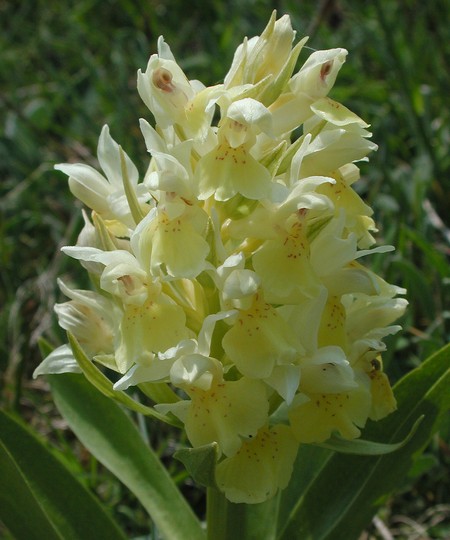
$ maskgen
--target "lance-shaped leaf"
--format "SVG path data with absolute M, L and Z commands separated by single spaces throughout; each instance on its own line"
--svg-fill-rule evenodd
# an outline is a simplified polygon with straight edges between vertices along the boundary
M 400 442 L 389 444 L 375 442 L 362 439 L 345 439 L 337 435 L 333 435 L 330 439 L 317 445 L 318 446 L 338 452 L 346 454 L 363 455 L 382 455 L 397 451 L 408 443 L 413 436 L 424 417 L 420 416 L 415 422 L 407 436 Z
M 4 412 L 0 411 L 0 518 L 8 528 L 15 538 L 31 540 L 96 540 L 100 538 L 107 538 L 111 540 L 125 540 L 125 536 L 97 500 L 33 433 L 12 417 Z
M 75 434 L 88 450 L 121 481 L 132 491 L 149 513 L 162 536 L 168 540 L 204 540 L 204 535 L 199 522 L 173 482 L 170 476 L 152 449 L 146 445 L 132 421 L 114 401 L 104 396 L 80 374 L 62 374 L 54 376 L 48 376 L 55 402 L 59 410 Z
M 136 224 L 137 224 L 143 219 L 144 215 L 140 206 L 136 193 L 129 177 L 125 155 L 122 148 L 119 145 L 119 150 L 121 166 L 122 177 L 123 181 L 125 194 L 131 211 L 132 216 Z
M 297 538 L 316 540 L 356 539 L 388 495 L 401 485 L 417 457 L 424 449 L 439 426 L 441 420 L 450 408 L 450 344 L 433 355 L 420 366 L 401 379 L 395 388 L 398 406 L 397 411 L 382 421 L 370 424 L 364 431 L 364 438 L 391 443 L 404 439 L 420 416 L 424 418 L 411 440 L 398 451 L 374 457 L 345 455 L 314 447 L 302 446 L 299 452 L 293 476 L 294 480 L 282 495 L 279 517 L 278 540 Z

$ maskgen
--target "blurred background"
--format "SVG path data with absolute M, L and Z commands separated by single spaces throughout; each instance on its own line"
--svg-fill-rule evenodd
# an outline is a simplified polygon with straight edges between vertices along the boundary
M 450 4 L 445 0 L 370 0 L 273 1 L 267 0 L 170 0 L 32 0 L 20 2 L 0 0 L 0 307 L 0 340 L 1 406 L 18 412 L 56 448 L 79 477 L 109 506 L 132 538 L 149 531 L 148 517 L 126 490 L 75 441 L 54 409 L 44 380 L 33 381 L 30 376 L 40 360 L 38 341 L 41 336 L 58 346 L 65 338 L 55 323 L 53 303 L 63 300 L 56 288 L 57 275 L 86 287 L 74 261 L 60 255 L 60 246 L 74 243 L 81 226 L 80 208 L 69 193 L 66 176 L 52 169 L 55 163 L 74 161 L 96 165 L 96 143 L 103 124 L 109 124 L 112 136 L 125 148 L 143 174 L 149 161 L 137 121 L 141 116 L 152 122 L 151 115 L 139 98 L 136 88 L 136 71 L 145 69 L 149 56 L 156 51 L 156 40 L 162 33 L 188 77 L 209 85 L 221 82 L 230 65 L 235 48 L 245 37 L 260 34 L 274 8 L 280 16 L 288 12 L 298 37 L 311 36 L 298 62 L 303 63 L 312 50 L 341 47 L 350 52 L 331 95 L 368 121 L 379 150 L 364 164 L 357 189 L 375 211 L 379 242 L 396 245 L 396 252 L 370 257 L 373 268 L 391 282 L 408 289 L 409 310 L 401 322 L 405 331 L 389 339 L 389 353 L 383 359 L 393 382 L 449 341 L 449 222 L 449 188 Z M 397 495 L 389 500 L 362 538 L 442 539 L 450 537 L 450 419 L 428 448 Z M 170 458 L 175 443 L 169 432 L 159 427 L 150 430 L 151 439 L 201 516 L 203 499 L 184 473 Z

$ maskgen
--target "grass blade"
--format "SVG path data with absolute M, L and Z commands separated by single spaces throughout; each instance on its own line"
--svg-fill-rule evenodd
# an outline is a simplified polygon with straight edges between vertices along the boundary
M 96 499 L 37 438 L 33 433 L 5 412 L 0 411 L 0 475 L 1 479 L 0 498 L 0 517 L 17 540 L 55 540 L 96 540 L 100 538 L 107 538 L 111 540 L 124 540 L 126 537 Z

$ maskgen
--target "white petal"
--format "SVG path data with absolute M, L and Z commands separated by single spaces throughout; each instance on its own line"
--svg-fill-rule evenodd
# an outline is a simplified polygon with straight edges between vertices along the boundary
M 218 360 L 194 353 L 180 358 L 174 362 L 170 372 L 170 377 L 171 381 L 174 385 L 184 387 L 184 386 L 195 387 L 205 391 L 210 389 L 213 382 L 221 382 L 223 379 L 223 372 L 222 365 Z
M 227 117 L 240 123 L 245 125 L 257 127 L 260 131 L 268 134 L 272 134 L 272 116 L 270 112 L 262 103 L 251 98 L 246 98 L 233 102 L 229 107 L 226 113 Z
M 148 152 L 153 153 L 154 151 L 161 152 L 167 152 L 167 147 L 164 141 L 160 135 L 156 131 L 146 120 L 141 118 L 139 120 L 141 132 L 142 132 Z
M 113 385 L 114 390 L 124 390 L 132 386 L 145 382 L 149 382 L 160 381 L 167 378 L 173 361 L 163 361 L 155 359 L 150 366 L 144 366 L 136 364 Z
M 69 345 L 65 344 L 57 348 L 46 357 L 33 372 L 33 378 L 37 378 L 37 376 L 45 374 L 76 373 L 81 373 L 82 371 L 75 359 L 72 351 Z
M 290 405 L 298 389 L 300 380 L 301 372 L 301 367 L 290 364 L 288 365 L 275 366 L 270 377 L 264 380 L 268 385 L 273 387 L 285 401 L 287 405 Z
M 198 352 L 205 356 L 209 356 L 210 352 L 211 341 L 213 332 L 217 321 L 227 319 L 237 314 L 237 310 L 231 310 L 227 311 L 223 311 L 215 314 L 208 315 L 205 319 L 198 337 Z
M 84 164 L 57 164 L 54 169 L 61 171 L 69 176 L 69 187 L 74 196 L 89 207 L 101 213 L 109 211 L 109 207 L 106 199 L 113 189 L 104 177 L 92 167 Z
M 106 124 L 103 128 L 99 139 L 97 152 L 100 165 L 106 176 L 115 189 L 123 190 L 122 168 L 119 145 L 116 142 L 110 135 L 109 128 Z M 137 169 L 127 154 L 123 151 L 127 173 L 131 184 L 137 184 L 138 178 L 138 173 Z

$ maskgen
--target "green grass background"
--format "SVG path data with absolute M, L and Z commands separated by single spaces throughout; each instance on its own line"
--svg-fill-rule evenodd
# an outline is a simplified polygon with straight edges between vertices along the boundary
M 221 0 L 184 2 L 180 0 L 35 0 L 23 1 L 0 1 L 0 266 L 0 362 L 2 407 L 17 410 L 65 453 L 69 463 L 102 498 L 111 504 L 132 537 L 148 529 L 147 518 L 130 496 L 77 445 L 53 411 L 44 381 L 31 382 L 31 373 L 40 360 L 37 342 L 42 335 L 57 345 L 64 338 L 52 314 L 53 303 L 63 300 L 56 288 L 56 277 L 62 275 L 80 285 L 83 278 L 69 259 L 60 255 L 60 246 L 74 243 L 81 226 L 80 207 L 70 195 L 65 176 L 53 170 L 55 162 L 81 161 L 95 165 L 97 139 L 103 124 L 109 123 L 112 135 L 130 154 L 142 173 L 149 162 L 138 126 L 140 116 L 152 120 L 136 91 L 136 72 L 156 50 L 156 38 L 162 33 L 188 77 L 210 84 L 220 83 L 229 67 L 235 48 L 245 37 L 261 33 L 273 9 L 290 15 L 298 36 L 308 35 L 311 50 L 344 46 L 350 53 L 331 94 L 372 124 L 373 139 L 380 147 L 368 164 L 363 164 L 358 190 L 375 210 L 379 242 L 396 245 L 395 253 L 372 257 L 372 267 L 389 281 L 407 288 L 410 306 L 402 321 L 405 331 L 389 340 L 389 351 L 384 360 L 393 382 L 449 340 L 449 188 L 450 4 L 445 0 L 414 1 L 410 0 L 325 0 L 317 1 Z M 444 538 L 450 534 L 449 425 L 442 429 L 408 481 L 380 515 L 395 538 Z M 163 457 L 170 452 L 171 434 L 159 428 L 150 435 Z M 177 466 L 170 465 L 194 504 L 202 505 L 201 499 Z M 380 529 L 373 526 L 366 534 L 382 539 Z M 395 515 L 409 516 L 413 525 L 396 520 Z M 422 523 L 424 536 L 407 536 L 416 534 Z M 304 50 L 300 63 L 308 56 Z

